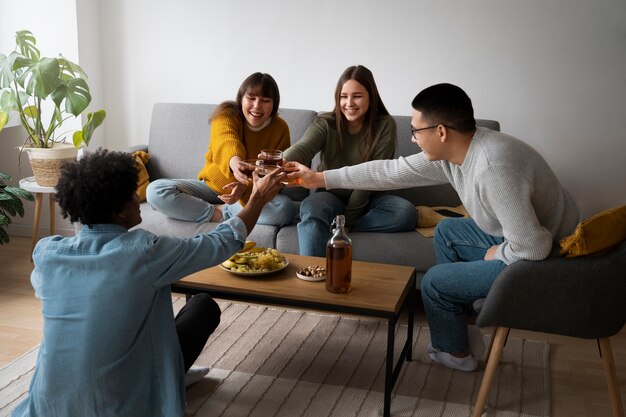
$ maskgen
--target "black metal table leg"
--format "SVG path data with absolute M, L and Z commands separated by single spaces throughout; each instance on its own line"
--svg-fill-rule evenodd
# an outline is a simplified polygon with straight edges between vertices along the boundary
M 413 334 L 414 322 L 415 302 L 415 298 L 417 294 L 417 291 L 415 287 L 415 276 L 414 276 L 411 283 L 411 289 L 407 295 L 408 299 L 407 305 L 408 311 L 408 330 L 407 328 L 408 350 L 406 356 L 407 361 L 412 361 Z
M 386 360 L 385 383 L 383 417 L 389 417 L 390 415 L 391 392 L 395 383 L 395 379 L 393 373 L 394 364 L 393 359 L 395 335 L 396 316 L 389 318 L 388 325 L 387 351 Z M 402 358 L 400 358 L 400 363 L 402 362 Z

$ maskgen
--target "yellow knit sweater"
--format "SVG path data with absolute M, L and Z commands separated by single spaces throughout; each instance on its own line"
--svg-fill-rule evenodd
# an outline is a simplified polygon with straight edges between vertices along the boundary
M 210 141 L 208 151 L 205 156 L 205 165 L 199 173 L 198 178 L 205 181 L 210 188 L 220 194 L 230 192 L 230 190 L 223 190 L 224 186 L 236 180 L 231 171 L 229 165 L 230 159 L 236 155 L 243 159 L 249 159 L 256 158 L 262 149 L 277 149 L 284 150 L 290 146 L 290 136 L 288 127 L 285 121 L 277 115 L 273 116 L 271 122 L 264 128 L 258 131 L 251 130 L 246 123 L 243 123 L 239 117 L 226 114 L 218 117 L 211 122 Z M 251 189 L 249 188 L 242 198 L 244 204 L 248 199 Z

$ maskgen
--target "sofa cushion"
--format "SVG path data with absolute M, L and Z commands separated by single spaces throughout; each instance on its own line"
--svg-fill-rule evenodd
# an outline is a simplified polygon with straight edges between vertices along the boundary
M 204 164 L 204 157 L 207 151 L 210 137 L 210 126 L 208 119 L 217 106 L 210 104 L 156 103 L 153 109 L 148 143 L 151 160 L 147 167 L 151 180 L 162 178 L 178 178 L 195 179 Z
M 215 229 L 219 223 L 211 222 L 192 222 L 184 221 L 168 218 L 160 212 L 156 211 L 147 203 L 142 203 L 140 206 L 142 221 L 136 228 L 140 228 L 151 232 L 157 235 L 165 235 L 183 238 L 192 237 L 202 233 L 207 233 Z M 248 240 L 256 241 L 258 246 L 271 247 L 276 247 L 276 236 L 278 229 L 276 226 L 262 225 L 256 225 L 248 236 Z

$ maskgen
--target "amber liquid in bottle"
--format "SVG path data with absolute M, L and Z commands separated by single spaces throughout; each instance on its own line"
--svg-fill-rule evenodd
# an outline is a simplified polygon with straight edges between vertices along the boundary
M 348 293 L 351 289 L 352 244 L 350 239 L 347 235 L 344 228 L 345 220 L 343 215 L 338 215 L 335 221 L 337 227 L 333 231 L 333 235 L 327 244 L 326 255 L 326 264 L 327 274 L 325 284 L 328 291 L 336 293 Z

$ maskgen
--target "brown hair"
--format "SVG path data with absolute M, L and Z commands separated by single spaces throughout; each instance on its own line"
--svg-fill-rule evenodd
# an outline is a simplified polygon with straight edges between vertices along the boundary
M 215 110 L 208 120 L 210 121 L 223 114 L 238 115 L 243 122 L 242 102 L 243 96 L 247 93 L 251 92 L 264 97 L 270 97 L 273 101 L 273 107 L 271 117 L 277 114 L 280 102 L 280 93 L 276 82 L 272 76 L 266 73 L 256 72 L 247 77 L 242 83 L 237 93 L 235 101 L 230 100 L 222 102 Z
M 363 149 L 363 161 L 368 161 L 372 153 L 376 124 L 380 116 L 389 114 L 380 97 L 372 72 L 367 68 L 361 65 L 349 66 L 342 74 L 337 83 L 335 93 L 335 106 L 333 111 L 320 116 L 334 123 L 340 142 L 339 150 L 343 147 L 343 138 L 347 131 L 347 121 L 341 110 L 340 101 L 341 91 L 345 83 L 350 80 L 354 80 L 360 83 L 368 91 L 369 97 L 369 108 L 365 116 L 364 123 L 366 127 L 367 131 L 365 138 L 365 145 Z

